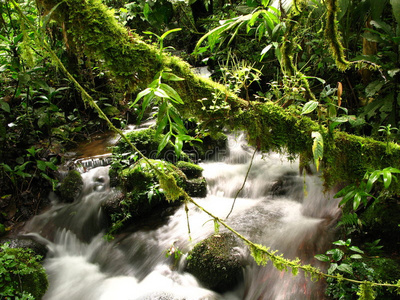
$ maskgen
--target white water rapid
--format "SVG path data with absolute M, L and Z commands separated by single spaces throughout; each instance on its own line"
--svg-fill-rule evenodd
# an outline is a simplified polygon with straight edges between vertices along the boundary
M 189 206 L 189 218 L 191 233 L 189 238 L 186 215 L 183 207 L 161 220 L 151 220 L 132 232 L 122 234 L 110 242 L 104 240 L 104 222 L 100 203 L 117 193 L 109 186 L 108 166 L 99 166 L 83 172 L 84 188 L 80 197 L 70 204 L 61 204 L 54 200 L 54 205 L 46 212 L 34 218 L 26 227 L 26 231 L 45 241 L 50 251 L 44 263 L 51 284 L 43 300 L 123 300 L 146 299 L 197 300 L 201 299 L 254 300 L 258 299 L 279 300 L 324 299 L 322 283 L 312 283 L 301 274 L 296 277 L 273 269 L 269 264 L 265 267 L 256 266 L 246 248 L 237 249 L 237 253 L 246 264 L 242 281 L 229 292 L 221 294 L 206 289 L 191 275 L 183 271 L 184 257 L 177 266 L 164 254 L 173 245 L 186 253 L 198 242 L 214 233 L 214 225 L 209 216 L 193 206 Z M 319 266 L 313 255 L 326 252 L 332 241 L 334 222 L 338 214 L 337 203 L 329 194 L 322 193 L 321 183 L 317 176 L 299 176 L 297 161 L 290 163 L 277 154 L 264 155 L 256 154 L 245 185 L 238 197 L 232 212 L 227 221 L 233 228 L 254 242 L 276 249 L 287 258 L 299 257 L 304 262 Z M 247 147 L 242 137 L 229 138 L 229 154 L 217 153 L 223 158 L 201 163 L 208 183 L 208 196 L 194 199 L 201 205 L 223 219 L 228 215 L 237 192 L 242 185 L 254 151 Z

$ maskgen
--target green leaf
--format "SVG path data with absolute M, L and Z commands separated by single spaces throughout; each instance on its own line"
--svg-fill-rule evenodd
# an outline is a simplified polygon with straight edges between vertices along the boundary
M 382 81 L 377 80 L 372 82 L 366 87 L 365 92 L 367 97 L 371 97 L 375 95 L 376 93 L 380 91 L 384 84 L 384 82 Z
M 313 256 L 320 261 L 326 262 L 330 262 L 330 257 L 324 254 L 320 254 Z
M 341 264 L 337 266 L 337 269 L 343 272 L 345 272 L 349 274 L 353 275 L 353 270 L 351 266 L 347 264 Z
M 157 154 L 158 156 L 160 153 L 165 147 L 169 141 L 171 137 L 171 132 L 168 132 L 163 138 L 160 143 L 158 147 Z
M 156 136 L 157 136 L 162 133 L 166 126 L 168 122 L 168 119 L 167 115 L 164 115 L 164 116 L 160 122 L 158 122 L 156 132 Z
M 181 137 L 178 135 L 175 140 L 175 142 L 174 147 L 176 156 L 179 158 L 181 154 L 183 146 L 183 140 L 179 138 Z
M 332 243 L 333 244 L 341 246 L 345 246 L 346 244 L 346 242 L 342 240 L 339 240 Z
M 180 31 L 183 29 L 181 28 L 175 28 L 170 30 L 169 30 L 163 34 L 161 35 L 160 39 L 162 40 L 168 35 L 174 32 Z
M 187 133 L 187 131 L 184 125 L 183 121 L 181 117 L 178 113 L 174 108 L 173 108 L 169 110 L 169 114 L 175 123 L 176 125 L 176 127 L 175 127 L 177 131 L 180 135 Z
M 344 254 L 344 252 L 342 250 L 338 249 L 331 249 L 326 252 L 327 254 L 331 254 L 332 255 L 332 259 L 335 261 L 339 261 L 343 258 Z
M 331 264 L 328 270 L 328 274 L 333 274 L 333 273 L 337 268 L 338 267 L 337 263 L 331 263 Z
M 362 259 L 363 257 L 359 254 L 354 254 L 350 256 L 350 258 L 355 259 Z
M 269 4 L 270 0 L 261 0 L 261 4 L 265 7 L 267 7 Z
M 39 169 L 44 172 L 45 171 L 47 166 L 45 161 L 39 160 L 36 161 L 37 165 L 38 169 Z
M 316 101 L 310 100 L 312 101 L 307 102 L 304 106 L 301 113 L 302 115 L 310 113 L 315 110 L 318 106 L 319 103 Z
M 50 162 L 46 162 L 48 161 L 45 162 L 47 167 L 55 171 L 58 169 L 56 165 L 54 163 Z
M 392 180 L 392 173 L 389 171 L 384 169 L 383 171 L 382 169 L 382 173 L 384 186 L 386 189 L 389 188 L 390 185 Z
M 313 143 L 312 150 L 317 171 L 319 170 L 319 164 L 323 157 L 324 147 L 323 139 L 322 135 L 318 132 L 317 131 L 313 131 L 312 133 Z
M 162 83 L 159 88 L 158 86 L 154 91 L 155 96 L 162 98 L 165 98 L 170 99 L 170 97 L 166 91 L 161 87 Z
M 9 113 L 10 113 L 11 109 L 10 111 L 10 107 L 8 103 L 4 101 L 1 101 L 0 104 L 1 109 Z
M 350 191 L 345 195 L 341 201 L 340 200 L 339 206 L 341 206 L 348 202 L 349 200 L 353 199 L 357 191 L 356 190 L 352 190 Z
M 350 248 L 349 246 L 349 249 L 355 252 L 359 253 L 364 254 L 364 250 L 363 252 L 360 248 L 359 250 L 359 247 L 355 246 L 351 246 Z
M 375 170 L 375 171 L 371 173 L 367 182 L 366 189 L 367 192 L 370 192 L 374 183 L 377 181 L 381 174 L 381 171 L 379 170 Z
M 186 79 L 179 77 L 172 73 L 167 72 L 163 72 L 162 75 L 161 75 L 164 80 L 171 81 L 182 81 Z
M 162 83 L 161 82 L 160 87 L 166 94 L 167 94 L 168 98 L 172 100 L 173 102 L 181 104 L 185 104 L 184 103 L 179 95 L 176 91 L 175 89 L 174 89 L 170 86 L 166 84 Z
M 357 210 L 357 209 L 359 206 L 361 202 L 361 200 L 362 198 L 360 193 L 359 192 L 355 192 L 357 193 L 354 196 L 353 205 L 353 209 L 356 210 Z
M 140 99 L 146 95 L 150 94 L 152 91 L 152 89 L 148 88 L 146 88 L 146 89 L 139 93 L 136 98 L 134 102 L 130 105 L 130 107 L 134 106 Z

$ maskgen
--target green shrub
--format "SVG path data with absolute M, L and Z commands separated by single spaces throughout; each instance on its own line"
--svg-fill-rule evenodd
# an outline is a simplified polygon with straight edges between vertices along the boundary
M 42 265 L 39 262 L 42 256 L 35 255 L 32 250 L 20 248 L 10 248 L 8 242 L 0 246 L 0 298 L 13 299 L 41 299 L 48 287 L 47 275 Z

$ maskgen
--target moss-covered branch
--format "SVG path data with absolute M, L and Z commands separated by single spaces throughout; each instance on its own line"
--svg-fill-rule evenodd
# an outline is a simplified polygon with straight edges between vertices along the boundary
M 147 86 L 152 80 L 155 74 L 165 67 L 172 69 L 173 73 L 185 79 L 175 83 L 174 87 L 179 93 L 186 105 L 176 105 L 181 114 L 197 118 L 215 130 L 223 126 L 246 131 L 250 142 L 262 151 L 286 151 L 289 156 L 302 155 L 306 163 L 312 160 L 312 131 L 318 131 L 325 137 L 324 158 L 322 163 L 326 182 L 329 185 L 344 181 L 353 181 L 361 179 L 367 169 L 380 169 L 390 166 L 400 168 L 400 147 L 393 143 L 389 152 L 385 143 L 340 132 L 329 134 L 328 130 L 306 116 L 300 116 L 297 110 L 286 110 L 272 103 L 247 102 L 230 93 L 225 87 L 214 82 L 194 75 L 188 64 L 176 57 L 168 55 L 157 57 L 158 49 L 146 43 L 136 34 L 128 31 L 117 23 L 112 13 L 98 0 L 65 0 L 56 10 L 58 20 L 64 23 L 68 31 L 68 42 L 83 50 L 87 55 L 100 61 L 109 69 L 120 84 L 137 91 Z M 39 4 L 45 7 L 47 12 L 62 0 L 38 0 Z

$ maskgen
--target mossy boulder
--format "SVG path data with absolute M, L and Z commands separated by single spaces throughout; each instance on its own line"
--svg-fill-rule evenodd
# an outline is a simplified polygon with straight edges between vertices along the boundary
M 194 197 L 203 198 L 207 196 L 207 183 L 205 178 L 203 177 L 199 177 L 201 178 L 194 178 L 186 181 L 185 186 L 185 190 L 188 194 L 189 196 Z
M 48 287 L 48 281 L 46 272 L 40 262 L 41 257 L 34 254 L 33 250 L 26 248 L 11 248 L 8 243 L 3 243 L 0 247 L 0 284 L 1 288 L 0 295 L 6 299 L 23 298 L 29 294 L 30 294 L 36 299 L 41 299 Z
M 207 288 L 220 292 L 224 292 L 234 288 L 238 283 L 243 273 L 242 264 L 238 254 L 233 249 L 238 245 L 236 240 L 232 234 L 222 234 L 220 235 L 214 235 L 197 244 L 190 253 L 190 258 L 186 267 L 186 271 L 192 274 Z
M 82 190 L 83 186 L 83 180 L 81 175 L 78 171 L 74 170 L 70 170 L 62 181 L 58 189 L 58 193 L 61 201 L 70 203 L 71 202 L 72 202 L 78 197 Z
M 110 218 L 113 224 L 124 221 L 124 227 L 137 218 L 143 218 L 151 214 L 156 210 L 168 207 L 180 205 L 180 201 L 171 202 L 167 201 L 166 192 L 163 188 L 163 182 L 160 183 L 159 178 L 155 170 L 148 165 L 145 160 L 141 159 L 128 167 L 113 171 L 113 176 L 117 176 L 118 188 L 121 193 L 114 199 L 107 201 L 102 204 L 103 210 Z M 184 173 L 171 163 L 159 160 L 150 160 L 151 164 L 168 176 L 172 177 L 179 187 L 184 188 L 187 179 Z
M 179 161 L 176 165 L 186 176 L 188 178 L 185 183 L 184 187 L 189 196 L 194 197 L 206 197 L 207 193 L 207 183 L 205 179 L 202 175 L 203 168 L 196 164 L 189 162 L 183 161 Z
M 176 165 L 189 179 L 202 177 L 202 174 L 203 168 L 193 163 L 184 161 L 178 161 Z

